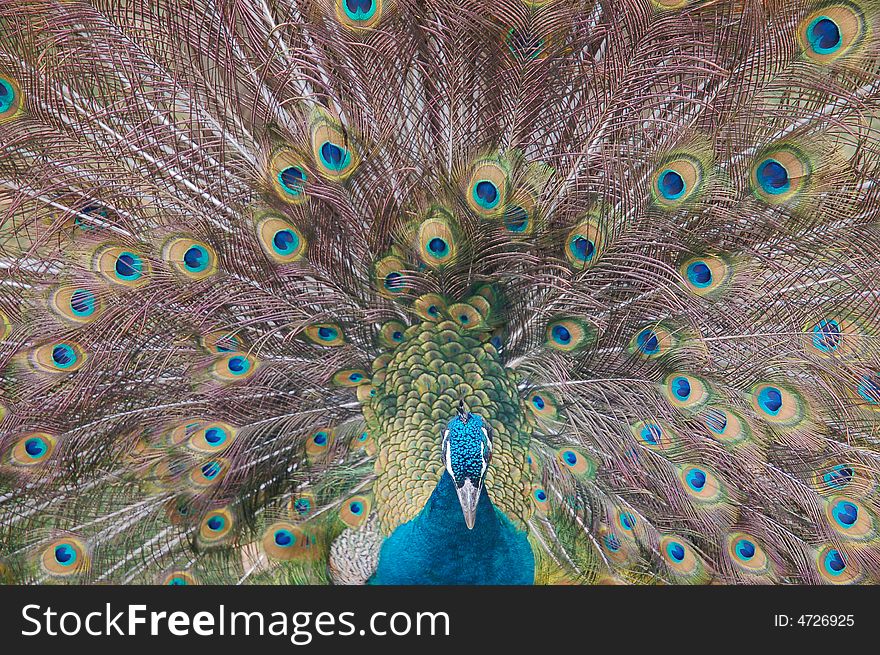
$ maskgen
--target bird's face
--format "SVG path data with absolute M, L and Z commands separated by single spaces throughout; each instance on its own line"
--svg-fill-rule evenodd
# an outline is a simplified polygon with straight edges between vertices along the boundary
M 464 516 L 465 523 L 470 530 L 474 527 L 477 506 L 491 457 L 493 437 L 492 428 L 482 417 L 461 410 L 458 415 L 449 422 L 443 433 L 442 452 L 445 466 L 455 485 Z

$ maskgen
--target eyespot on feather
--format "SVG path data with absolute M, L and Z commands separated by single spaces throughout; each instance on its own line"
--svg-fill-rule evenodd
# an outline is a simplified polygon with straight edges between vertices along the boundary
M 336 386 L 347 387 L 355 387 L 370 380 L 367 371 L 360 369 L 344 369 L 333 375 L 333 382 Z
M 191 586 L 198 585 L 199 583 L 196 577 L 191 573 L 187 571 L 181 571 L 177 570 L 168 573 L 161 578 L 160 584 L 166 586 Z
M 560 317 L 550 321 L 545 330 L 545 342 L 548 347 L 554 350 L 569 353 L 581 350 L 591 344 L 595 337 L 595 328 L 587 322 L 577 318 Z
M 90 565 L 88 553 L 84 543 L 81 539 L 70 536 L 52 541 L 48 546 L 43 549 L 40 558 L 41 567 L 44 572 L 53 577 L 67 577 L 88 571 Z
M 761 383 L 753 386 L 749 393 L 750 404 L 759 416 L 775 426 L 786 428 L 794 428 L 800 425 L 806 417 L 807 409 L 803 397 L 793 389 L 787 386 L 774 383 Z
M 234 516 L 231 510 L 227 508 L 219 508 L 208 512 L 204 517 L 200 523 L 198 533 L 199 540 L 206 545 L 215 545 L 228 540 L 234 536 L 235 520 Z
M 279 521 L 269 526 L 263 534 L 261 542 L 264 551 L 269 558 L 282 561 L 301 560 L 307 560 L 315 558 L 319 555 L 320 550 L 317 546 L 317 540 L 314 534 L 300 526 L 284 521 Z
M 310 176 L 303 159 L 294 151 L 288 148 L 281 148 L 272 156 L 268 170 L 269 183 L 275 195 L 284 202 L 294 205 L 303 203 L 308 197 L 306 191 Z
M 440 294 L 429 293 L 418 297 L 413 304 L 413 309 L 418 316 L 425 320 L 433 322 L 438 322 L 446 318 L 447 302 Z
M 257 238 L 264 253 L 273 261 L 279 264 L 283 264 L 295 262 L 304 258 L 307 250 L 308 243 L 302 232 L 296 227 L 278 215 L 269 213 L 260 215 L 256 224 L 256 230 Z
M 331 323 L 323 323 L 310 326 L 305 329 L 305 335 L 314 343 L 322 346 L 333 347 L 342 346 L 345 342 L 345 338 L 342 329 L 339 325 Z
M 596 465 L 593 460 L 574 448 L 561 448 L 557 453 L 557 460 L 562 464 L 562 468 L 569 471 L 579 477 L 590 479 L 595 478 L 596 469 Z
M 379 332 L 379 343 L 386 348 L 394 349 L 399 345 L 404 342 L 407 326 L 398 321 L 389 321 L 381 326 Z
M 362 495 L 356 495 L 349 498 L 342 503 L 340 507 L 339 516 L 343 523 L 350 528 L 355 529 L 360 526 L 368 519 L 372 505 L 371 500 L 368 496 Z
M 753 192 L 759 199 L 770 205 L 781 205 L 792 199 L 804 190 L 809 181 L 813 166 L 804 152 L 790 144 L 782 144 L 765 151 L 755 159 L 750 172 L 750 181 Z
M 64 285 L 56 288 L 51 295 L 50 306 L 57 315 L 72 322 L 82 324 L 89 323 L 98 318 L 103 310 L 103 303 L 99 295 L 89 289 L 81 287 Z
M 698 159 L 683 154 L 674 156 L 659 165 L 652 178 L 652 191 L 655 201 L 659 207 L 666 209 L 675 209 L 696 196 L 700 189 L 704 175 L 704 166 Z
M 93 267 L 95 271 L 112 284 L 133 288 L 139 287 L 148 283 L 151 270 L 149 262 L 140 255 L 132 250 L 116 246 L 107 246 L 98 250 L 93 259 Z
M 239 352 L 245 349 L 245 343 L 239 335 L 233 333 L 222 331 L 213 331 L 202 336 L 200 341 L 203 348 L 211 354 L 225 354 Z
M 751 433 L 750 427 L 743 417 L 729 409 L 715 406 L 709 406 L 700 414 L 700 418 L 710 437 L 725 445 L 734 446 L 749 440 Z
M 31 432 L 19 438 L 8 452 L 8 461 L 12 466 L 27 469 L 32 469 L 38 467 L 47 461 L 52 455 L 56 446 L 56 438 L 45 432 Z
M 706 405 L 710 397 L 710 389 L 705 380 L 699 377 L 683 373 L 671 373 L 665 379 L 663 385 L 663 395 L 671 405 L 676 408 L 691 411 L 697 411 Z
M 688 290 L 698 296 L 712 298 L 719 296 L 729 289 L 734 273 L 734 266 L 720 257 L 705 255 L 687 260 L 678 268 Z
M 672 351 L 678 344 L 678 339 L 668 327 L 662 323 L 644 327 L 635 334 L 629 345 L 629 352 L 650 359 L 661 357 Z
M 500 217 L 504 212 L 508 193 L 510 172 L 508 166 L 498 158 L 489 157 L 476 160 L 473 164 L 467 183 L 465 196 L 467 204 L 474 213 L 483 218 L 493 218 Z
M 670 572 L 677 578 L 695 582 L 702 581 L 705 572 L 702 562 L 688 541 L 675 535 L 665 535 L 660 538 L 659 547 L 660 553 L 669 568 Z
M 189 448 L 198 452 L 209 453 L 218 453 L 222 452 L 231 446 L 237 436 L 235 428 L 226 423 L 216 421 L 208 423 L 201 427 L 190 437 L 188 442 Z
M 844 537 L 852 540 L 865 541 L 873 540 L 877 535 L 877 518 L 864 503 L 845 496 L 835 496 L 828 500 L 825 507 L 826 517 L 830 526 L 839 534 Z
M 596 264 L 603 250 L 605 243 L 605 237 L 604 232 L 596 218 L 588 218 L 575 225 L 568 233 L 565 241 L 564 252 L 569 263 L 575 270 L 582 270 Z
M 323 455 L 330 449 L 335 439 L 335 431 L 329 427 L 318 429 L 307 438 L 305 445 L 305 450 L 308 455 L 313 458 Z
M 372 30 L 382 18 L 383 12 L 383 0 L 335 0 L 335 14 L 340 24 L 355 32 Z
M 212 366 L 212 374 L 218 381 L 225 382 L 233 382 L 245 380 L 252 376 L 258 367 L 259 363 L 257 359 L 252 356 L 242 352 L 236 352 L 222 355 L 216 359 Z
M 458 229 L 450 212 L 442 207 L 433 207 L 428 215 L 418 227 L 416 238 L 419 255 L 423 262 L 429 266 L 436 268 L 441 268 L 455 264 L 459 249 L 459 242 Z
M 675 450 L 679 444 L 679 439 L 673 428 L 665 422 L 652 419 L 653 420 L 639 421 L 630 426 L 630 431 L 638 444 L 658 452 L 663 452 Z
M 809 13 L 799 24 L 797 30 L 798 40 L 805 57 L 814 62 L 825 66 L 861 47 L 867 37 L 868 27 L 864 11 L 854 3 L 844 2 L 829 3 Z
M 748 533 L 736 532 L 728 536 L 726 542 L 726 551 L 729 559 L 739 570 L 752 574 L 764 574 L 771 571 L 771 564 L 758 539 Z
M 31 364 L 35 369 L 50 373 L 66 374 L 78 371 L 86 362 L 87 356 L 79 344 L 73 341 L 45 344 L 34 349 L 31 354 Z
M 448 306 L 448 313 L 452 321 L 464 329 L 469 330 L 481 329 L 485 327 L 485 323 L 483 317 L 477 309 L 466 303 L 456 303 Z
M 185 278 L 196 281 L 205 279 L 217 273 L 217 255 L 215 250 L 207 244 L 185 237 L 175 237 L 168 241 L 163 248 L 163 257 L 176 272 Z
M 858 562 L 843 550 L 831 545 L 827 545 L 817 550 L 816 563 L 819 574 L 825 582 L 832 584 L 852 584 L 858 582 L 862 579 L 862 572 Z
M 393 298 L 408 292 L 411 287 L 408 269 L 402 260 L 395 256 L 388 256 L 379 260 L 375 265 L 375 283 L 379 293 L 386 297 Z
M 219 483 L 227 475 L 230 465 L 227 459 L 221 457 L 217 457 L 205 461 L 198 464 L 191 469 L 189 476 L 190 483 L 197 488 L 202 489 L 211 487 Z
M 321 176 L 330 181 L 343 182 L 354 172 L 359 163 L 359 158 L 347 134 L 341 129 L 341 124 L 326 111 L 318 108 L 314 113 L 310 125 L 310 130 L 312 154 L 315 165 Z
M 21 116 L 24 112 L 25 106 L 24 99 L 24 95 L 18 82 L 12 77 L 0 74 L 0 124 L 11 121 Z

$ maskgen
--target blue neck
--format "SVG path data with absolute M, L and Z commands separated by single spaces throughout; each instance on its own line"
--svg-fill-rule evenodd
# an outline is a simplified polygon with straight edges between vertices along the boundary
M 494 508 L 484 487 L 478 504 L 474 529 L 467 530 L 453 481 L 447 472 L 443 476 L 423 509 L 415 519 L 398 527 L 381 547 L 377 569 L 369 583 L 374 584 L 413 585 L 418 584 L 449 585 L 513 585 L 534 584 L 534 558 L 525 532 L 518 530 L 503 513 Z

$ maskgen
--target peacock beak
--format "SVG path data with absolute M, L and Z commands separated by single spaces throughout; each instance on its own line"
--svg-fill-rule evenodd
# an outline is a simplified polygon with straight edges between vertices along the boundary
M 456 489 L 463 513 L 465 522 L 469 530 L 473 528 L 475 523 L 477 506 L 479 501 L 480 493 L 480 487 L 474 485 L 469 478 L 466 478 L 464 484 Z

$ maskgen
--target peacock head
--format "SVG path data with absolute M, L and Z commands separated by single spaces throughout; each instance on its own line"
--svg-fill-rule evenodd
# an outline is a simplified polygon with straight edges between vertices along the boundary
M 491 456 L 493 441 L 493 432 L 491 426 L 481 416 L 469 413 L 460 402 L 457 415 L 448 424 L 443 434 L 442 453 L 446 468 L 454 483 L 467 527 L 473 530 L 477 507 Z

